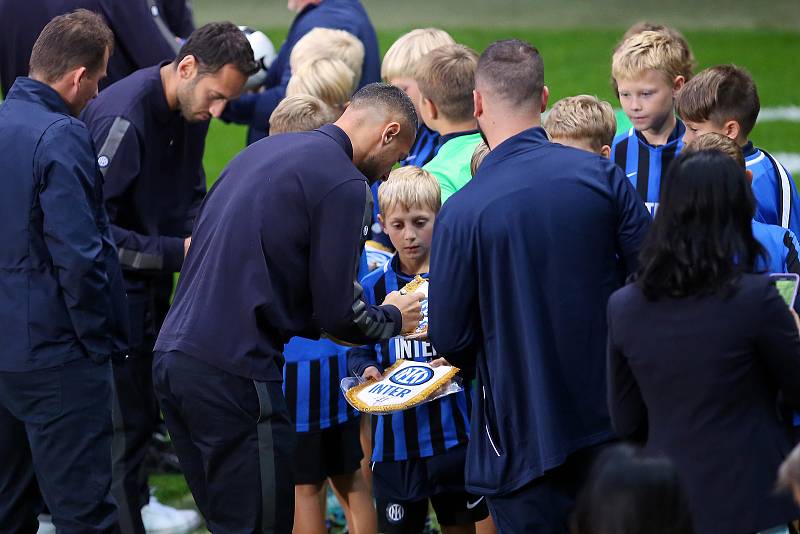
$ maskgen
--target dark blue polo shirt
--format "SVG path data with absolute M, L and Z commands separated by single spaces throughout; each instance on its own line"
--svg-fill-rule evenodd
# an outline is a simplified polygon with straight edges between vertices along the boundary
M 398 308 L 367 306 L 362 299 L 363 291 L 355 280 L 363 239 L 367 234 L 371 213 L 371 195 L 366 179 L 352 163 L 352 145 L 346 134 L 335 125 L 326 125 L 318 130 L 270 137 L 246 148 L 227 166 L 203 203 L 173 303 L 156 344 L 156 352 L 179 351 L 236 375 L 264 381 L 282 381 L 282 350 L 292 336 L 319 339 L 321 331 L 349 343 L 367 344 L 399 334 L 402 320 Z
M 89 105 L 82 115 L 98 149 L 98 164 L 105 177 L 104 195 L 129 292 L 141 290 L 151 281 L 161 278 L 171 279 L 171 274 L 180 270 L 184 253 L 184 238 L 191 234 L 192 226 L 206 189 L 202 161 L 208 122 L 190 123 L 180 113 L 169 109 L 160 75 L 160 66 L 153 66 L 136 72 L 103 91 Z
M 651 221 L 644 205 L 622 171 L 611 161 L 581 150 L 550 143 L 543 128 L 531 128 L 499 144 L 486 157 L 475 177 L 443 205 L 434 229 L 431 258 L 429 309 L 429 337 L 436 350 L 458 367 L 477 365 L 477 389 L 472 417 L 466 472 L 468 491 L 483 495 L 507 494 L 562 463 L 571 452 L 614 438 L 606 405 L 606 304 L 611 293 L 621 285 L 620 266 L 626 273 L 635 270 L 639 248 Z
M 126 349 L 128 320 L 124 289 L 102 197 L 102 181 L 90 135 L 83 123 L 70 115 L 67 105 L 50 86 L 23 76 L 17 80 L 0 108 L 0 150 L 5 156 L 0 159 L 0 242 L 0 372 L 31 371 L 53 367 L 75 360 L 88 357 L 99 363 Z
M 371 83 L 380 81 L 380 57 L 376 33 L 363 6 L 359 0 L 324 0 L 319 4 L 312 4 L 305 7 L 293 21 L 286 40 L 281 47 L 277 57 L 270 67 L 264 84 L 265 90 L 259 93 L 244 95 L 228 105 L 223 118 L 230 121 L 249 125 L 248 144 L 252 143 L 268 134 L 269 118 L 272 112 L 285 95 L 285 90 L 291 75 L 289 59 L 291 51 L 297 41 L 314 28 L 318 27 L 345 30 L 358 38 L 364 44 L 365 54 L 359 88 Z
M 176 36 L 186 38 L 193 29 L 191 11 L 184 0 L 0 0 L 0 88 L 5 95 L 17 76 L 27 76 L 30 56 L 34 44 L 41 31 L 53 17 L 67 13 L 82 7 L 102 15 L 115 35 L 115 48 L 107 69 L 107 78 L 101 82 L 101 87 L 105 87 L 141 68 L 174 58 L 180 46 Z

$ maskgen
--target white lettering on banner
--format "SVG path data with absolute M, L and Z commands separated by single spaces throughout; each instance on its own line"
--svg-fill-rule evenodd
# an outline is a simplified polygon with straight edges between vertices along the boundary
M 367 391 L 370 393 L 373 393 L 377 395 L 384 395 L 401 398 L 411 393 L 410 389 L 397 386 L 389 384 L 382 384 L 380 383 L 375 385 Z
M 395 356 L 397 360 L 402 359 L 412 360 L 416 358 L 429 358 L 438 355 L 434 348 L 430 343 L 422 341 L 408 340 L 401 337 L 395 337 L 393 340 Z

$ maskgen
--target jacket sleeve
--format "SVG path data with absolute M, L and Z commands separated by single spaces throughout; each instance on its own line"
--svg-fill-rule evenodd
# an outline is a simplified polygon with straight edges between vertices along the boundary
M 784 270 L 788 273 L 800 274 L 800 257 L 797 256 L 800 254 L 800 245 L 795 235 L 792 231 L 787 229 L 784 235 L 783 242 L 785 249 Z
M 38 148 L 35 163 L 39 184 L 39 199 L 43 215 L 43 234 L 73 327 L 80 343 L 92 359 L 99 361 L 113 354 L 111 291 L 104 255 L 103 241 L 99 225 L 102 208 L 95 199 L 96 164 L 89 135 L 84 127 L 71 121 L 64 121 L 48 129 Z
M 644 204 L 630 182 L 618 166 L 614 165 L 610 181 L 618 215 L 617 219 L 616 236 L 617 254 L 622 262 L 626 277 L 636 271 L 638 267 L 638 255 L 652 220 Z
M 128 194 L 138 178 L 140 171 L 141 149 L 138 133 L 133 125 L 124 117 L 118 116 L 98 120 L 89 124 L 95 144 L 98 148 L 98 161 L 104 177 L 104 198 L 109 217 L 112 222 L 112 233 L 118 249 L 120 264 L 124 270 L 176 272 L 180 270 L 184 259 L 183 237 L 173 236 L 143 235 L 118 224 L 121 212 L 129 208 L 130 198 Z
M 638 441 L 644 441 L 647 431 L 647 411 L 640 390 L 626 359 L 613 333 L 611 314 L 613 305 L 609 302 L 609 326 L 607 348 L 607 400 L 612 426 L 620 438 Z
M 114 33 L 115 39 L 115 54 L 120 53 L 124 54 L 137 69 L 143 68 L 158 64 L 162 61 L 174 59 L 180 47 L 179 39 L 170 28 L 155 0 L 127 0 L 122 2 L 118 1 L 107 1 L 103 3 L 106 10 L 106 18 Z
M 476 334 L 480 329 L 480 322 L 477 314 L 478 302 L 477 274 L 475 270 L 473 256 L 465 237 L 458 235 L 449 225 L 447 221 L 441 219 L 435 223 L 431 253 L 430 284 L 428 305 L 429 313 L 429 338 L 438 353 L 446 356 L 449 362 L 460 367 L 473 367 L 479 341 Z
M 785 303 L 776 289 L 772 284 L 768 284 L 763 299 L 763 303 L 758 316 L 760 320 L 760 326 L 756 339 L 756 346 L 759 356 L 764 362 L 772 377 L 782 390 L 784 399 L 791 408 L 800 411 L 800 346 L 800 334 L 794 320 Z
M 348 343 L 369 344 L 384 340 L 399 334 L 402 327 L 402 316 L 395 306 L 376 306 L 365 303 L 362 286 L 355 280 L 360 256 L 360 237 L 363 231 L 366 209 L 371 209 L 371 194 L 366 182 L 359 180 L 350 180 L 334 188 L 315 207 L 311 222 L 310 260 L 309 277 L 315 323 L 320 330 L 333 337 Z

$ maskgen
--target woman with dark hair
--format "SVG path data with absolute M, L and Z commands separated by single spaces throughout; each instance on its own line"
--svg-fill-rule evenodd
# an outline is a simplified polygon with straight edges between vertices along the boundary
M 611 295 L 608 308 L 609 327 L 608 396 L 612 422 L 621 438 L 644 440 L 646 451 L 665 454 L 674 462 L 685 481 L 696 533 L 752 533 L 786 524 L 800 515 L 788 497 L 773 493 L 777 468 L 790 450 L 789 422 L 781 419 L 777 405 L 779 397 L 796 409 L 800 408 L 800 340 L 796 320 L 766 275 L 756 274 L 756 262 L 763 250 L 753 236 L 751 222 L 756 207 L 743 170 L 721 152 L 704 151 L 680 156 L 672 164 L 663 185 L 659 209 L 640 258 L 640 266 L 634 282 Z
M 641 449 L 625 444 L 620 444 L 604 451 L 598 459 L 585 486 L 580 493 L 572 519 L 571 534 L 694 534 L 688 501 L 678 473 L 673 463 L 667 457 L 645 455 Z

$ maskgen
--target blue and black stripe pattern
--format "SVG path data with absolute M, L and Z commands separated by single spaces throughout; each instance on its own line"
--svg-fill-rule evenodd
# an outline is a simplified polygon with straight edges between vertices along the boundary
M 283 387 L 289 413 L 293 418 L 297 432 L 317 431 L 346 422 L 359 416 L 358 412 L 347 404 L 339 387 L 341 379 L 348 375 L 347 368 L 346 347 L 340 346 L 326 339 L 312 340 L 296 337 L 287 344 L 284 350 L 285 359 Z
M 373 452 L 372 461 L 376 462 L 405 460 L 438 455 L 453 447 L 467 443 L 469 435 L 468 397 L 464 391 L 396 414 L 372 417 Z M 407 340 L 399 336 L 372 347 L 373 355 L 383 370 L 400 358 L 418 361 L 430 361 L 438 356 L 432 346 L 426 342 Z M 399 289 L 409 282 L 413 277 L 397 273 L 397 256 L 383 267 L 369 275 L 362 281 L 368 303 L 381 303 L 389 292 Z
M 399 163 L 400 166 L 413 165 L 421 167 L 430 161 L 436 154 L 440 145 L 439 142 L 440 135 L 423 124 L 421 124 L 418 129 L 415 141 L 411 148 L 407 157 Z
M 683 138 L 685 131 L 685 125 L 677 118 L 677 124 L 664 145 L 654 146 L 648 143 L 641 132 L 637 131 L 632 127 L 626 132 L 617 135 L 614 140 L 610 157 L 625 173 L 645 203 L 649 212 L 654 216 L 657 209 L 661 190 L 661 179 L 666 172 L 670 164 L 681 151 L 684 145 Z

